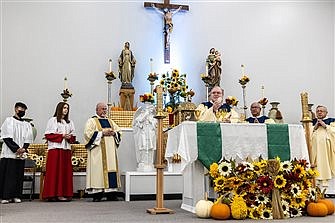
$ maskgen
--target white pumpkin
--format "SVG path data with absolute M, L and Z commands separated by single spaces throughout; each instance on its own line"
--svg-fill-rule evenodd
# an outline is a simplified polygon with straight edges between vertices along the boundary
M 195 212 L 197 216 L 197 217 L 202 218 L 209 218 L 210 216 L 210 212 L 213 205 L 213 202 L 208 200 L 199 200 L 196 205 L 195 208 Z

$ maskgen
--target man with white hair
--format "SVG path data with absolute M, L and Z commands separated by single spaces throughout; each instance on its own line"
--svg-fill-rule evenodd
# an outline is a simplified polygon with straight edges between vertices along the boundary
M 335 175 L 335 119 L 327 117 L 328 112 L 326 107 L 322 105 L 316 106 L 316 117 L 313 121 L 313 127 L 314 125 L 312 136 L 312 145 L 311 164 L 314 165 L 319 172 L 319 176 L 316 178 L 320 187 L 327 189 L 330 180 L 334 179 Z M 333 188 L 329 188 L 333 190 Z
M 118 191 L 121 186 L 119 172 L 118 168 L 117 149 L 120 143 L 121 137 L 120 129 L 115 122 L 107 117 L 107 105 L 101 102 L 96 105 L 96 115 L 89 119 L 86 123 L 84 133 L 84 137 L 86 141 L 86 146 L 88 155 L 87 160 L 86 190 L 89 194 L 93 194 L 93 201 L 97 202 L 101 200 L 105 193 L 107 200 L 115 200 L 117 197 L 112 192 Z

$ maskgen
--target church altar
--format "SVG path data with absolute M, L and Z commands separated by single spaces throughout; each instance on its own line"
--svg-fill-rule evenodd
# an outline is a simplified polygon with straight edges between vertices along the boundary
M 203 199 L 205 191 L 208 191 L 208 183 L 205 179 L 204 175 L 206 171 L 203 165 L 197 160 L 198 156 L 197 137 L 197 122 L 185 121 L 168 132 L 168 138 L 166 152 L 166 158 L 170 161 L 175 154 L 179 154 L 181 158 L 181 164 L 172 164 L 174 171 L 183 172 L 184 185 L 183 192 L 183 199 L 181 208 L 194 213 L 197 201 Z M 228 123 L 220 123 L 222 143 L 222 157 L 228 159 L 232 158 L 241 161 L 248 157 L 255 159 L 261 155 L 263 159 L 268 159 L 266 124 Z M 302 125 L 292 124 L 288 124 L 289 133 L 290 155 L 291 159 L 296 158 L 309 160 L 308 152 Z

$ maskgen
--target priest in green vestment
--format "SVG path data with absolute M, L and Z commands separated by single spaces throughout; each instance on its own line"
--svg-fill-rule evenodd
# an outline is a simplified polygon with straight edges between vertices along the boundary
M 84 131 L 84 136 L 88 155 L 87 159 L 86 182 L 86 190 L 89 194 L 93 194 L 93 201 L 100 201 L 105 194 L 107 196 L 107 200 L 116 198 L 113 192 L 117 191 L 121 187 L 120 178 L 118 167 L 117 149 L 119 145 L 121 138 L 120 128 L 117 125 L 113 120 L 107 118 L 107 105 L 104 103 L 98 103 L 96 107 L 96 115 L 89 119 L 86 123 Z

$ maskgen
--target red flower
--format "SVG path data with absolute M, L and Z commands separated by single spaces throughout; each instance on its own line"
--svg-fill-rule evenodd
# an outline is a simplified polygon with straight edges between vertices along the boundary
M 273 183 L 272 179 L 268 176 L 264 176 L 260 177 L 257 181 L 257 185 L 258 184 L 260 190 L 265 194 L 267 194 L 272 191 L 274 183 Z

